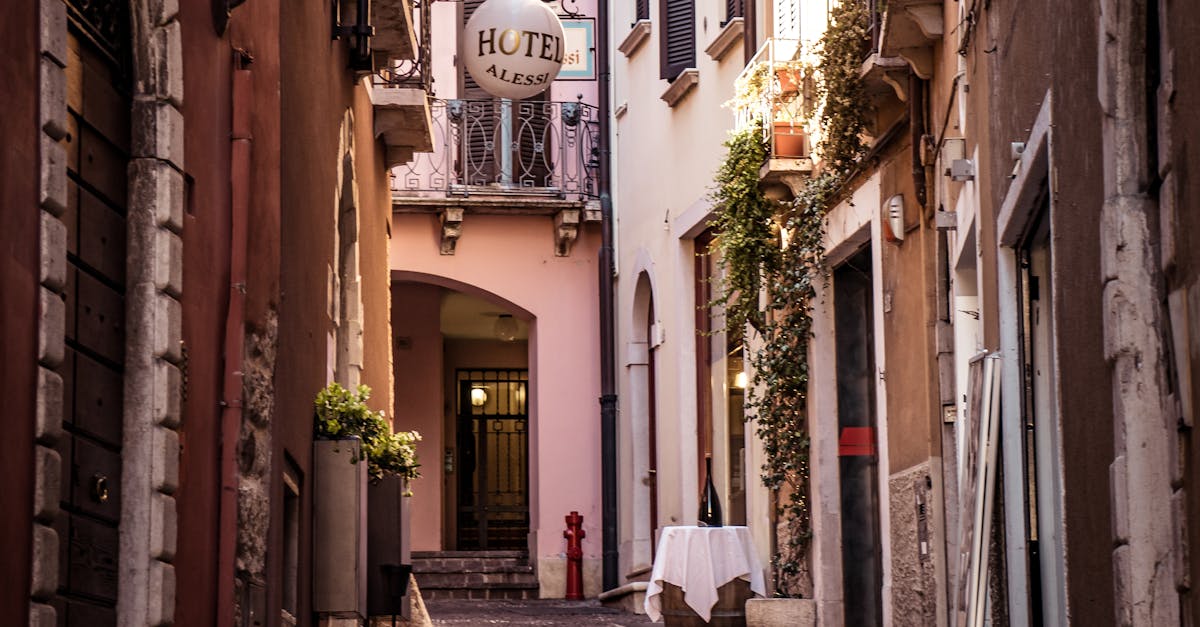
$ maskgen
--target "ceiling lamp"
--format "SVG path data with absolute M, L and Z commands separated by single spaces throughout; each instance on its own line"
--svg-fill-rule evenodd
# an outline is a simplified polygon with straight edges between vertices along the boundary
M 518 326 L 516 320 L 509 314 L 500 314 L 494 326 L 493 330 L 496 337 L 503 341 L 510 342 L 516 339 L 518 331 Z

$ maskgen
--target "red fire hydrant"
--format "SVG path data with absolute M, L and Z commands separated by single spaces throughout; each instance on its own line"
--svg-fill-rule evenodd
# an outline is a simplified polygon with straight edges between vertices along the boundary
M 566 593 L 565 598 L 569 600 L 583 600 L 582 583 L 582 562 L 583 554 L 581 546 L 582 539 L 586 536 L 586 532 L 582 529 L 583 517 L 577 511 L 573 511 L 565 517 L 567 528 L 563 533 L 563 537 L 567 539 L 567 550 Z

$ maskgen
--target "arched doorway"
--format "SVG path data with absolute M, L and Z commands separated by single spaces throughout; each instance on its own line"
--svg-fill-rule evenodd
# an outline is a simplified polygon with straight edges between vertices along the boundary
M 492 294 L 437 277 L 415 276 L 393 282 L 393 330 L 395 337 L 395 401 L 398 425 L 419 430 L 425 438 L 418 446 L 424 476 L 414 482 L 412 542 L 414 551 L 528 551 L 533 494 L 530 457 L 532 432 L 536 419 L 535 386 L 530 357 L 530 335 L 535 323 L 530 313 Z
M 643 272 L 638 275 L 633 302 L 630 360 L 628 366 L 630 404 L 632 412 L 630 425 L 635 478 L 632 483 L 634 550 L 632 567 L 635 571 L 652 563 L 658 518 L 657 376 L 654 341 L 656 321 L 653 291 L 649 275 Z

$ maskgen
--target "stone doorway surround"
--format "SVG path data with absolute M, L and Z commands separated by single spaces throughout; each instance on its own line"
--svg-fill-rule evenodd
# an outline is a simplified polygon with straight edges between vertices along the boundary
M 129 626 L 174 623 L 176 522 L 174 491 L 177 487 L 183 354 L 181 320 L 184 187 L 182 42 L 177 0 L 133 0 L 130 6 L 134 81 L 127 237 L 126 348 L 121 527 L 120 533 L 118 623 Z M 35 459 L 35 515 L 30 593 L 30 625 L 47 627 L 57 624 L 56 611 L 49 603 L 59 585 L 59 554 L 66 542 L 53 528 L 59 509 L 62 482 L 60 457 L 52 448 L 63 432 L 63 379 L 53 371 L 64 359 L 66 258 L 67 160 L 62 141 L 67 135 L 66 80 L 68 6 L 61 0 L 39 0 L 40 62 L 39 121 L 43 134 L 40 140 L 40 310 Z

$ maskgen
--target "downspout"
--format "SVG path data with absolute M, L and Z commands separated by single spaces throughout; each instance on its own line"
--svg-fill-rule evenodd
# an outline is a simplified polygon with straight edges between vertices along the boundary
M 597 0 L 597 22 L 601 25 L 597 40 L 598 108 L 600 144 L 599 181 L 602 240 L 599 256 L 599 295 L 601 394 L 602 515 L 602 590 L 607 591 L 618 587 L 618 552 L 617 433 L 616 422 L 617 398 L 615 382 L 614 255 L 611 185 L 610 109 L 609 102 L 610 77 L 609 58 L 609 12 L 608 0 Z
M 915 196 L 921 212 L 921 218 L 925 219 L 927 196 L 925 167 L 923 163 L 924 137 L 926 132 L 925 125 L 924 81 L 914 72 L 910 71 L 908 88 L 909 94 L 909 119 L 911 139 L 912 175 Z
M 235 51 L 235 66 L 232 79 L 232 123 L 230 173 L 230 289 L 224 335 L 224 364 L 220 430 L 220 477 L 218 571 L 218 626 L 232 627 L 234 620 L 235 559 L 237 538 L 237 495 L 238 483 L 236 459 L 238 439 L 242 422 L 243 392 L 244 314 L 245 309 L 247 252 L 247 219 L 250 195 L 250 174 L 252 143 L 250 123 L 251 71 L 247 68 L 252 59 L 243 51 Z

